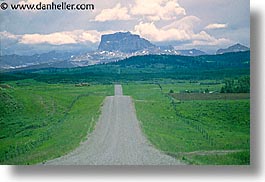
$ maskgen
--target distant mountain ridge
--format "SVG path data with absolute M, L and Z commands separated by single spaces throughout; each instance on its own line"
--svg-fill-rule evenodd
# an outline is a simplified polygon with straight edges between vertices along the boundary
M 59 53 L 61 52 L 52 51 L 50 52 L 41 54 L 27 55 L 29 56 L 23 55 L 15 55 L 17 54 L 10 55 L 6 55 L 0 56 L 0 70 L 3 69 L 16 69 L 29 67 L 38 65 L 45 64 L 49 65 L 57 62 L 61 62 L 65 60 L 69 60 L 71 58 L 72 54 L 72 53 L 67 52 Z
M 155 48 L 157 47 L 151 43 L 147 40 L 143 38 L 142 38 L 138 35 L 132 34 L 129 32 L 116 32 L 118 33 L 102 35 L 100 44 L 99 45 L 98 50 L 101 51 L 109 51 L 113 52 L 117 51 L 127 53 L 131 53 L 139 51 L 146 49 L 150 49 Z
M 251 49 L 247 47 L 238 43 L 239 44 L 236 44 L 224 49 L 221 49 L 217 50 L 216 54 L 221 54 L 233 52 L 241 52 L 248 51 Z
M 173 80 L 172 79 L 181 81 L 184 80 L 206 80 L 210 79 L 215 80 L 220 80 L 228 77 L 235 78 L 250 74 L 250 51 L 244 51 L 246 52 L 229 53 L 214 55 L 192 56 L 192 57 L 176 55 L 149 55 L 135 56 L 106 64 L 100 64 L 79 68 L 61 69 L 48 67 L 41 69 L 36 68 L 24 71 L 20 69 L 13 72 L 0 72 L 0 81 L 4 81 L 22 79 L 34 79 L 38 81 L 43 81 L 49 83 L 81 83 L 85 82 L 92 83 L 100 83 L 111 84 L 119 82 L 138 81 L 148 81 L 148 83 L 158 83 L 158 80 L 165 79 Z
M 189 49 L 187 50 L 177 50 L 178 53 L 179 51 L 179 55 L 188 56 L 197 56 L 206 55 L 208 54 L 200 50 L 196 49 Z
M 250 51 L 244 51 L 238 52 L 228 53 L 216 55 L 205 55 L 197 56 L 189 57 L 191 56 L 173 55 L 150 55 L 134 56 L 117 62 L 109 63 L 109 65 L 118 65 L 122 67 L 126 67 L 127 66 L 131 68 L 133 66 L 137 68 L 156 65 L 156 64 L 161 65 L 161 64 L 166 65 L 173 65 L 179 68 L 198 69 L 204 69 L 208 70 L 217 68 L 221 69 L 232 68 L 249 68 L 250 64 Z
M 14 55 L 4 55 L 0 56 L 0 70 L 6 70 L 40 68 L 66 68 L 81 67 L 98 64 L 103 64 L 111 62 L 115 62 L 127 58 L 135 56 L 150 55 L 173 55 L 190 56 L 190 57 L 207 55 L 207 53 L 197 49 L 178 50 L 171 45 L 157 46 L 153 44 L 149 41 L 143 38 L 138 35 L 133 34 L 129 32 L 116 32 L 118 33 L 102 35 L 98 50 L 80 53 L 59 52 L 53 51 L 46 53 L 26 56 L 13 54 Z M 216 54 L 221 54 L 233 52 L 240 52 L 249 51 L 249 48 L 240 44 L 236 44 L 225 49 L 219 49 Z

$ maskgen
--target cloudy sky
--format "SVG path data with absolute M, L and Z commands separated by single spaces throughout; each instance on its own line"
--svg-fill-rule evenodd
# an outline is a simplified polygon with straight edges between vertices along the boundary
M 44 50 L 49 51 L 54 49 L 75 47 L 87 49 L 96 48 L 100 40 L 101 34 L 111 33 L 119 31 L 129 31 L 147 39 L 158 45 L 172 45 L 179 49 L 198 48 L 208 52 L 212 52 L 219 48 L 223 48 L 235 43 L 240 43 L 249 46 L 250 42 L 249 17 L 250 19 L 249 0 L 4 0 L 8 3 L 39 3 L 37 2 L 49 3 L 53 2 L 58 3 L 62 2 L 75 3 L 93 3 L 95 6 L 95 10 L 81 11 L 12 11 L 10 10 L 0 11 L 1 24 L 0 25 L 1 49 L 17 53 L 24 52 L 18 50 Z

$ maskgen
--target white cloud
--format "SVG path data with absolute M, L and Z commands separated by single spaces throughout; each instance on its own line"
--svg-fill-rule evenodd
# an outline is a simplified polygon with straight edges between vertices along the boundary
M 139 35 L 151 41 L 156 42 L 170 41 L 189 42 L 185 44 L 194 46 L 203 45 L 215 45 L 224 44 L 230 41 L 230 40 L 223 38 L 216 38 L 205 31 L 198 31 L 197 26 L 201 21 L 198 17 L 186 15 L 186 11 L 178 4 L 178 0 L 135 0 L 134 4 L 131 4 L 126 7 L 118 3 L 113 9 L 104 9 L 95 17 L 95 21 L 102 22 L 114 20 L 120 20 L 141 19 L 143 22 L 134 25 L 134 33 Z M 107 33 L 113 33 L 113 31 L 104 32 L 100 32 L 96 30 L 76 30 L 72 31 L 68 31 L 56 32 L 48 34 L 36 34 L 14 35 L 7 32 L 1 34 L 1 36 L 17 39 L 19 43 L 26 44 L 40 44 L 45 43 L 53 45 L 75 44 L 84 43 L 96 43 L 100 41 L 100 35 Z M 210 24 L 203 29 L 209 29 L 224 28 L 228 26 L 225 24 Z M 163 24 L 166 25 L 162 27 L 156 22 L 159 20 L 164 21 Z M 26 0 L 31 4 L 40 0 Z M 47 3 L 54 1 L 55 0 L 43 0 Z
M 131 4 L 127 7 L 122 7 L 120 3 L 119 3 L 113 8 L 108 9 L 104 9 L 95 17 L 95 21 L 99 21 L 104 22 L 102 21 L 121 20 L 128 20 L 134 18 L 139 18 L 139 17 L 150 21 L 169 20 L 174 20 L 182 16 L 186 15 L 186 13 L 185 9 L 181 7 L 178 3 L 178 0 L 135 0 L 135 4 Z
M 99 21 L 101 22 L 115 20 L 127 20 L 131 19 L 130 14 L 129 16 L 127 7 L 121 7 L 121 5 L 119 2 L 114 8 L 108 9 L 104 9 L 95 17 L 95 21 Z
M 136 33 L 149 40 L 154 42 L 173 41 L 187 41 L 192 42 L 193 45 L 217 45 L 226 43 L 230 41 L 230 40 L 222 38 L 218 39 L 210 35 L 206 32 L 202 31 L 198 33 L 194 33 L 193 28 L 193 23 L 198 21 L 200 20 L 192 16 L 188 17 L 185 17 L 178 21 L 174 22 L 170 25 L 160 28 L 159 28 L 153 23 L 142 23 L 142 22 L 135 26 L 135 33 Z
M 1 39 L 5 39 L 3 38 L 8 39 L 17 39 L 19 36 L 12 34 L 6 31 L 2 31 L 4 32 L 0 32 L 0 35 Z
M 196 35 L 193 31 L 195 24 L 200 22 L 200 19 L 194 16 L 187 16 L 185 17 L 175 21 L 170 24 L 163 27 L 159 28 L 153 23 L 141 23 L 135 26 L 135 33 L 137 33 L 149 40 L 156 42 L 169 41 L 181 41 L 192 40 L 195 36 Z
M 74 30 L 76 31 L 66 32 L 59 32 L 48 34 L 29 34 L 23 35 L 20 41 L 20 43 L 27 44 L 39 44 L 46 43 L 54 45 L 72 44 L 81 43 L 88 43 L 86 42 L 94 43 L 98 42 L 100 38 L 100 33 L 94 30 L 89 31 L 79 30 Z
M 142 23 L 141 21 L 141 23 L 135 26 L 135 33 L 140 35 L 145 38 L 151 41 L 158 42 L 166 41 L 181 40 L 187 40 L 191 39 L 191 38 L 187 31 L 179 29 L 173 29 L 175 28 L 165 30 L 157 28 L 155 24 L 153 23 Z
M 220 24 L 214 23 L 216 24 L 210 24 L 205 27 L 205 29 L 220 29 L 227 28 L 227 24 Z
M 98 32 L 94 30 L 95 31 L 85 31 L 80 34 L 79 39 L 80 42 L 90 42 L 95 43 L 100 41 L 100 36 L 102 35 Z
M 39 44 L 46 43 L 54 45 L 71 44 L 77 43 L 74 38 L 69 35 L 66 34 L 68 33 L 64 33 L 60 32 L 62 33 L 55 33 L 43 35 L 41 34 L 27 34 L 23 35 L 20 41 L 19 42 L 23 44 Z
M 201 33 L 195 34 L 193 36 L 192 44 L 193 46 L 206 45 L 210 45 L 215 46 L 217 45 L 228 44 L 232 42 L 228 39 L 224 38 L 216 38 L 210 35 L 204 31 L 199 32 Z
M 201 20 L 198 17 L 194 16 L 186 16 L 178 20 L 174 21 L 170 24 L 163 27 L 164 30 L 165 28 L 165 30 L 174 28 L 175 29 L 180 29 L 189 31 L 194 29 L 195 24 L 200 23 Z
M 46 34 L 31 34 L 15 35 L 8 32 L 0 32 L 1 38 L 13 39 L 17 39 L 19 43 L 26 44 L 41 44 L 45 43 L 53 45 L 75 44 L 80 43 L 95 43 L 100 41 L 100 39 L 101 33 L 95 30 L 74 30 L 75 31 L 54 32 L 56 33 Z
M 186 15 L 186 13 L 185 9 L 181 7 L 178 3 L 178 0 L 136 0 L 134 5 L 131 6 L 130 12 L 132 15 L 139 16 L 148 20 L 154 21 L 165 20 L 172 20 L 176 19 L 180 16 L 182 16 Z

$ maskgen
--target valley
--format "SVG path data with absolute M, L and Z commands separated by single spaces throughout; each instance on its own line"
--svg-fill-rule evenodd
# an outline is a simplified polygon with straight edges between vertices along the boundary
M 176 164 L 183 164 L 206 165 L 212 164 L 221 165 L 250 165 L 250 98 L 249 94 L 250 88 L 250 51 L 236 52 L 215 55 L 187 56 L 173 55 L 146 55 L 129 57 L 119 61 L 83 67 L 71 68 L 39 68 L 24 70 L 6 71 L 0 73 L 0 122 L 1 126 L 0 147 L 0 164 L 34 164 L 45 163 L 53 159 L 68 155 L 84 142 L 89 142 L 88 138 L 94 132 L 97 125 L 99 119 L 102 114 L 103 102 L 105 98 L 114 95 L 114 84 L 121 84 L 123 88 L 123 94 L 134 103 L 136 116 L 132 115 L 133 121 L 139 124 L 139 129 L 150 144 L 158 151 L 177 160 Z M 120 161 L 114 164 L 152 164 L 151 159 L 144 162 L 135 158 L 136 163 L 128 161 Z M 122 120 L 111 120 L 113 123 L 127 119 L 124 115 Z M 89 150 L 93 150 L 95 146 L 88 144 Z M 124 136 L 126 141 L 126 136 L 134 138 L 133 134 Z M 160 161 L 155 164 L 167 164 Z M 139 154 L 144 159 L 149 157 Z M 104 164 L 103 159 L 97 163 Z M 102 123 L 103 128 L 108 126 Z M 119 148 L 120 145 L 112 145 Z M 132 106 L 130 113 L 134 110 Z M 109 157 L 108 161 L 113 161 Z M 123 131 L 122 127 L 119 131 Z

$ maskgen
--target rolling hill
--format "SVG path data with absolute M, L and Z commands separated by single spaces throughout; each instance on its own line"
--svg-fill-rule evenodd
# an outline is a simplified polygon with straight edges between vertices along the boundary
M 119 61 L 106 64 L 93 65 L 88 67 L 68 68 L 62 69 L 52 68 L 18 71 L 3 73 L 0 76 L 0 81 L 32 78 L 41 81 L 52 83 L 79 82 L 85 81 L 90 82 L 103 83 L 124 82 L 132 80 L 135 81 L 141 81 L 163 79 L 182 79 L 187 80 L 210 79 L 223 79 L 229 77 L 235 77 L 243 75 L 249 75 L 250 71 L 250 51 L 245 52 L 229 53 L 217 55 L 205 55 L 193 57 L 189 56 L 169 55 L 149 55 L 132 57 Z

